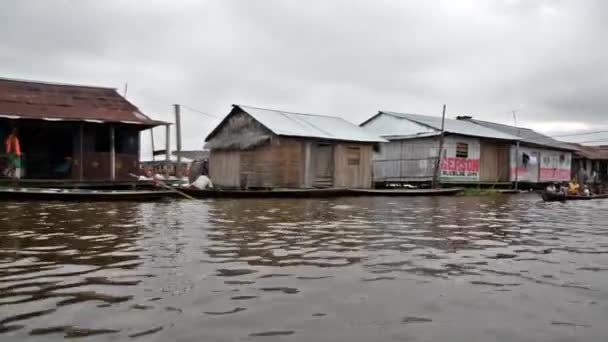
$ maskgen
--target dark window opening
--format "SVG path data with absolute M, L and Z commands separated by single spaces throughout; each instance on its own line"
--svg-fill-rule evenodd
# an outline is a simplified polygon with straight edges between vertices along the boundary
M 94 152 L 110 152 L 110 134 L 109 127 L 105 125 L 101 125 L 95 128 L 94 137 Z
M 135 129 L 126 127 L 121 127 L 115 129 L 115 150 L 117 154 L 126 154 L 137 155 L 139 151 L 139 131 Z
M 468 158 L 468 144 L 466 143 L 457 143 L 456 150 L 456 157 L 459 158 Z

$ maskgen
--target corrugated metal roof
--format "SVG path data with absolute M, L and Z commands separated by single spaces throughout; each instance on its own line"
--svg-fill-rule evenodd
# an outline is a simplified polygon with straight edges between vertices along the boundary
M 518 127 L 495 123 L 472 119 L 465 119 L 463 120 L 457 120 L 463 122 L 470 122 L 482 127 L 487 128 L 507 134 L 516 136 L 521 138 L 521 142 L 529 144 L 558 149 L 573 151 L 577 150 L 577 148 L 567 143 L 559 141 L 530 129 Z
M 240 105 L 233 105 L 234 107 L 239 108 L 253 117 L 257 121 L 275 134 L 283 136 L 308 137 L 333 140 L 366 142 L 385 142 L 387 141 L 366 131 L 358 126 L 339 117 L 288 112 Z
M 446 133 L 456 134 L 475 137 L 479 137 L 504 140 L 509 140 L 513 141 L 520 140 L 517 136 L 506 134 L 502 132 L 480 126 L 471 122 L 446 118 L 444 129 Z M 428 116 L 415 114 L 409 114 L 386 111 L 380 111 L 380 114 L 390 115 L 396 117 L 408 120 L 436 130 L 441 130 L 442 121 L 441 117 Z
M 608 147 L 604 146 L 588 146 L 580 144 L 571 144 L 578 150 L 574 152 L 576 156 L 593 160 L 608 160 Z
M 9 79 L 0 79 L 0 117 L 11 118 L 48 120 L 63 121 L 116 122 L 147 126 L 154 126 L 165 123 L 153 120 L 139 111 L 139 109 L 124 98 L 114 88 L 95 87 Z

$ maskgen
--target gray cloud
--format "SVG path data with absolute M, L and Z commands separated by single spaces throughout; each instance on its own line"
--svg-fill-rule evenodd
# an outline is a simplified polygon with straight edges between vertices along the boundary
M 449 115 L 470 114 L 482 119 L 512 123 L 511 109 L 517 109 L 521 124 L 552 130 L 560 123 L 577 122 L 576 127 L 608 124 L 604 111 L 608 106 L 608 100 L 604 93 L 608 87 L 608 51 L 604 46 L 608 3 L 600 1 L 472 1 L 365 1 L 361 0 L 271 1 L 232 0 L 216 1 L 87 1 L 8 1 L 0 3 L 0 76 L 115 86 L 119 88 L 129 81 L 129 98 L 145 112 L 158 119 L 171 120 L 171 103 L 182 103 L 222 117 L 228 112 L 231 103 L 241 103 L 296 111 L 340 115 L 357 123 L 381 109 L 439 115 L 443 103 L 447 103 Z M 188 148 L 200 148 L 204 136 L 218 121 L 184 109 L 184 145 Z

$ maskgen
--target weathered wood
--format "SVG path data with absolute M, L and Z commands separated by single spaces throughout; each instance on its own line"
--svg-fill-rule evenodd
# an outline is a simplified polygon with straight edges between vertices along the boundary
M 359 188 L 370 188 L 372 185 L 371 165 L 372 153 L 372 145 L 346 144 L 337 144 L 334 155 L 335 161 L 334 186 L 338 187 Z
M 312 173 L 313 187 L 320 188 L 326 188 L 334 186 L 335 171 L 335 156 L 339 154 L 334 150 L 336 146 L 329 144 L 322 143 L 324 144 L 314 143 L 312 151 L 313 156 L 312 169 Z
M 509 153 L 510 145 L 506 143 L 495 142 L 482 140 L 480 146 L 480 182 L 505 182 L 509 180 Z
M 240 151 L 211 151 L 210 154 L 209 171 L 210 177 L 213 181 L 215 185 L 221 187 L 238 188 L 241 186 L 240 177 Z
M 109 127 L 110 133 L 110 179 L 115 181 L 116 177 L 116 151 L 115 134 L 115 130 L 114 125 L 110 125 Z
M 434 167 L 437 156 L 437 138 L 427 138 L 400 140 L 394 140 L 380 145 L 379 151 L 374 153 L 373 164 L 373 172 L 374 182 L 394 182 L 418 180 L 423 181 L 428 181 L 432 180 Z

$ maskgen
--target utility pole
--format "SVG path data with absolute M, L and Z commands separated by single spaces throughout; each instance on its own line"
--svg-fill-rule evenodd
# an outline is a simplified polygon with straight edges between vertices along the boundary
M 180 105 L 178 104 L 174 104 L 175 121 L 176 127 L 175 132 L 176 130 L 176 139 L 177 165 L 177 169 L 176 176 L 180 177 L 181 180 L 181 145 L 181 126 L 180 109 Z
M 518 190 L 519 182 L 519 176 L 518 178 L 519 171 L 520 149 L 520 142 L 519 139 L 516 143 L 515 160 L 515 182 L 514 186 L 515 190 Z M 511 111 L 513 115 L 514 126 L 517 127 L 517 117 L 516 113 L 521 110 L 518 109 L 517 110 L 513 110 Z M 518 127 L 518 131 L 517 136 L 520 137 L 521 133 Z
M 164 126 L 166 127 L 165 136 L 165 176 L 168 180 L 169 175 L 170 157 L 171 153 L 170 142 L 170 124 L 168 123 Z
M 127 95 L 128 87 L 128 82 L 125 82 L 124 89 L 124 96 L 126 99 Z
M 520 153 L 519 152 L 520 142 L 519 139 L 516 143 L 515 160 L 515 182 L 514 186 L 515 190 L 518 190 L 518 184 L 519 180 L 518 178 L 519 168 L 519 164 L 520 156 L 519 158 Z
M 432 188 L 437 188 L 439 184 L 440 165 L 443 152 L 445 127 L 445 122 L 446 106 L 444 103 L 443 108 L 441 126 L 441 131 L 439 141 L 439 148 L 437 156 L 437 159 L 434 171 L 432 184 Z
M 155 161 L 156 157 L 155 152 L 154 135 L 153 128 L 150 128 L 151 147 L 152 149 L 152 161 Z

